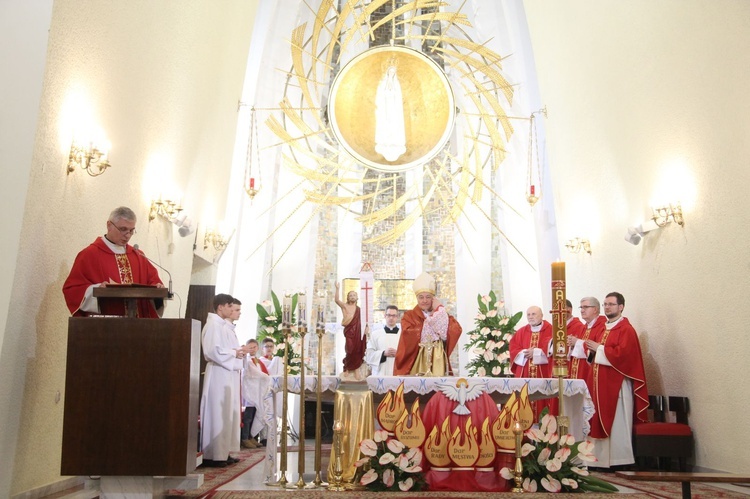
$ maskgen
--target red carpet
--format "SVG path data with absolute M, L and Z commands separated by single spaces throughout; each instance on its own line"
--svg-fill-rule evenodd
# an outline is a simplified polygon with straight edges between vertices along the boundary
M 233 455 L 241 461 L 224 468 L 211 468 L 199 467 L 193 473 L 204 474 L 204 480 L 203 484 L 199 489 L 187 490 L 174 489 L 167 491 L 166 497 L 181 497 L 200 498 L 207 497 L 219 487 L 227 483 L 264 460 L 265 456 L 265 448 L 251 450 L 245 449 Z

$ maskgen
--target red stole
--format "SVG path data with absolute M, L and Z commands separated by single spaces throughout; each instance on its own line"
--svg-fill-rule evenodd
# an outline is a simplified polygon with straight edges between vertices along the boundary
M 265 365 L 259 359 L 255 357 L 251 357 L 251 360 L 255 366 L 259 368 L 263 373 L 268 374 L 269 374 Z
M 590 328 L 585 324 L 579 322 L 581 325 L 583 330 L 583 334 L 579 336 L 578 334 L 569 332 L 571 334 L 578 337 L 585 342 L 588 338 L 595 341 L 601 336 L 601 332 L 605 330 L 606 320 L 606 316 L 599 316 Z M 569 368 L 569 378 L 587 380 L 590 367 L 586 359 L 575 358 L 571 357 Z
M 539 332 L 532 332 L 530 324 L 518 329 L 509 342 L 510 359 L 512 363 L 511 367 L 514 377 L 521 378 L 550 378 L 552 373 L 552 366 L 551 362 L 536 366 L 530 358 L 522 367 L 514 362 L 517 355 L 524 349 L 529 349 L 540 348 L 549 359 L 548 352 L 549 346 L 552 339 L 552 328 L 549 322 L 543 320 L 542 327 Z

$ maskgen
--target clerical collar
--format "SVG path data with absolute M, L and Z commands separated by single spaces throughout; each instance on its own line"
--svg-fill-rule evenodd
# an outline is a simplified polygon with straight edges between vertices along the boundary
M 543 325 L 543 322 L 537 325 L 532 325 L 531 327 L 531 331 L 534 332 L 539 332 L 541 329 Z
M 108 248 L 116 254 L 125 254 L 126 252 L 126 247 L 124 246 L 117 245 L 109 240 L 109 238 L 108 240 L 105 234 L 101 239 L 105 244 Z
M 392 328 L 392 329 L 387 326 L 384 326 L 384 330 L 386 333 L 387 334 L 397 334 L 399 331 L 399 326 L 397 325 Z
M 606 329 L 611 329 L 620 322 L 623 318 L 623 317 L 621 314 L 617 319 L 611 322 L 608 320 L 606 324 Z
M 588 323 L 587 324 L 587 328 L 589 328 L 590 329 L 596 322 L 599 318 L 601 316 L 597 316 Z

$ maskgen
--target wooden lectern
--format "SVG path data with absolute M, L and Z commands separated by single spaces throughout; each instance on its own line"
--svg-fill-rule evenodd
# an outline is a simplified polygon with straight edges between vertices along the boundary
M 190 319 L 139 319 L 124 317 L 73 317 L 69 318 L 61 475 L 184 476 L 195 470 L 198 434 L 200 343 L 200 322 Z

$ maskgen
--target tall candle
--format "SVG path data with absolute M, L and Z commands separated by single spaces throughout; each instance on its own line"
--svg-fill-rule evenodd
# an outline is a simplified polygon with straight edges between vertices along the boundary
M 282 319 L 282 326 L 289 327 L 291 320 L 291 296 L 286 292 L 283 300 Z
M 325 321 L 324 316 L 323 305 L 319 303 L 317 309 L 317 327 L 321 329 L 325 328 Z
M 305 296 L 304 294 L 299 294 L 298 310 L 298 326 L 306 326 L 306 305 L 304 300 Z
M 561 261 L 552 262 L 551 273 L 552 303 L 553 335 L 553 357 L 554 361 L 553 366 L 553 376 L 558 377 L 567 377 L 567 321 L 565 267 L 565 263 Z

